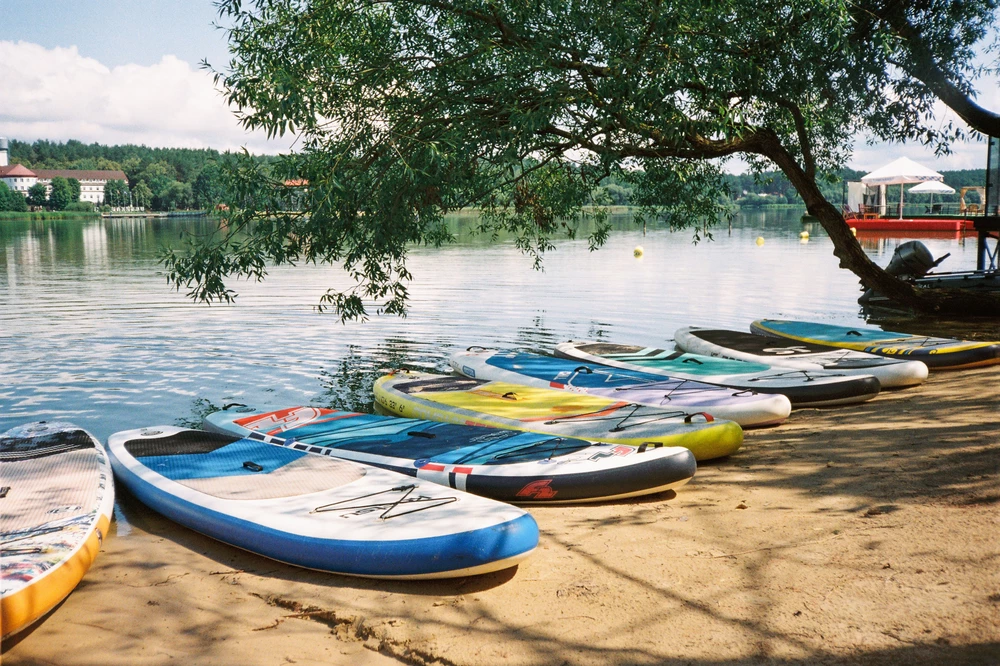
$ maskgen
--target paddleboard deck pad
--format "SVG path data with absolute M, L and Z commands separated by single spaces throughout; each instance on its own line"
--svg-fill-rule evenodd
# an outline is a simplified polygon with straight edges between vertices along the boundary
M 587 341 L 572 341 L 558 344 L 555 351 L 558 356 L 630 370 L 645 372 L 757 392 L 782 394 L 790 400 L 793 407 L 842 405 L 866 401 L 876 396 L 880 389 L 879 381 L 871 376 L 852 376 L 836 373 L 769 366 L 765 364 L 718 358 L 668 349 Z
M 746 332 L 698 327 L 686 327 L 676 331 L 674 337 L 677 347 L 690 353 L 799 369 L 803 370 L 833 372 L 849 375 L 872 375 L 878 379 L 882 388 L 896 388 L 918 385 L 928 377 L 928 367 L 920 361 L 890 358 L 856 350 L 805 342 L 786 342 Z
M 247 551 L 296 566 L 354 576 L 417 579 L 473 575 L 508 568 L 525 559 L 538 544 L 538 528 L 533 518 L 521 509 L 411 477 L 295 449 L 280 438 L 257 433 L 251 438 L 166 426 L 120 432 L 110 436 L 108 449 L 117 479 L 150 508 L 191 529 Z
M 1000 364 L 1000 342 L 978 342 L 894 332 L 862 327 L 850 327 L 790 320 L 762 319 L 751 323 L 751 331 L 759 335 L 789 339 L 806 343 L 823 344 L 862 351 L 886 357 L 922 361 L 932 370 L 969 368 Z
M 89 433 L 71 424 L 38 422 L 17 427 L 0 435 L 0 574 L 0 635 L 5 639 L 31 626 L 61 602 L 78 584 L 98 553 L 109 528 L 114 502 L 112 471 L 104 446 Z
M 767 394 L 647 373 L 535 354 L 472 347 L 467 350 L 454 353 L 449 360 L 454 369 L 467 377 L 575 392 L 667 409 L 676 409 L 688 412 L 706 412 L 717 418 L 734 421 L 743 427 L 752 427 L 777 424 L 786 419 L 791 411 L 790 400 L 779 394 Z
M 312 407 L 294 407 L 266 413 L 217 412 L 205 418 L 205 429 L 252 437 L 254 432 L 280 436 L 295 449 L 364 463 L 497 500 L 518 503 L 556 503 L 604 501 L 661 492 L 686 484 L 697 469 L 692 454 L 685 449 L 650 449 L 640 454 L 635 447 L 604 444 L 521 431 L 344 412 Z
M 707 414 L 691 414 L 587 395 L 501 382 L 489 382 L 452 375 L 414 373 L 394 373 L 376 380 L 374 390 L 377 406 L 388 414 L 472 425 L 485 425 L 637 447 L 641 450 L 663 447 L 682 447 L 691 451 L 697 461 L 729 455 L 737 451 L 743 440 L 742 428 L 734 422 L 718 420 Z

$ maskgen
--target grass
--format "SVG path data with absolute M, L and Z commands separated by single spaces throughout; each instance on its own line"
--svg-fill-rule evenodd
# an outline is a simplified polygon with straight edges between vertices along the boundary
M 42 211 L 30 212 L 0 211 L 0 219 L 37 221 L 35 220 L 56 220 L 76 218 L 91 218 L 100 216 L 100 212 L 68 211 Z

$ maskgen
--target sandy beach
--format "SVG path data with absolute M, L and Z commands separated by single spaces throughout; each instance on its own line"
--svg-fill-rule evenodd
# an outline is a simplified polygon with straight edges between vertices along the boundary
M 538 551 L 519 568 L 493 575 L 440 582 L 383 582 L 334 576 L 293 568 L 234 549 L 168 522 L 119 490 L 120 520 L 84 581 L 53 614 L 3 652 L 3 664 L 372 664 L 513 665 L 544 664 L 996 664 L 1000 656 L 1000 367 L 937 373 L 921 388 L 890 392 L 858 407 L 797 410 L 781 427 L 747 431 L 743 451 L 728 459 L 700 465 L 695 480 L 675 493 L 605 505 L 531 508 L 543 534 Z

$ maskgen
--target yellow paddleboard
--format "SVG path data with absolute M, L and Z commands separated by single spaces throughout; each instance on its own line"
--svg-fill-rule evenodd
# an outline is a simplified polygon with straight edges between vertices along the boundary
M 398 373 L 377 379 L 374 389 L 377 404 L 385 412 L 401 416 L 455 423 L 484 425 L 641 447 L 678 446 L 691 450 L 699 461 L 730 455 L 739 449 L 743 439 L 742 428 L 734 422 L 717 420 L 706 414 L 692 414 L 613 400 L 594 396 L 500 382 L 486 382 L 462 377 L 414 373 Z
M 77 585 L 95 558 L 108 531 L 114 503 L 112 473 L 108 457 L 102 445 L 86 431 L 65 423 L 33 423 L 0 434 L 0 492 L 3 512 L 0 527 L 0 636 L 5 639 L 29 627 L 60 603 Z

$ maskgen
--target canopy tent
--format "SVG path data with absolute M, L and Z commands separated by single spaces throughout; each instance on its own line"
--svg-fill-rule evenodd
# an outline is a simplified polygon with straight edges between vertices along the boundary
M 926 181 L 907 190 L 911 193 L 950 194 L 955 193 L 955 189 L 941 182 L 935 181 Z
M 912 183 L 922 183 L 932 181 L 943 181 L 943 175 L 919 164 L 906 157 L 902 157 L 862 177 L 861 182 L 867 185 L 900 185 Z M 899 215 L 902 220 L 903 202 L 903 188 L 900 186 L 900 196 Z
M 909 189 L 909 193 L 928 193 L 930 196 L 931 211 L 934 212 L 933 205 L 933 194 L 951 194 L 955 192 L 955 189 L 939 181 L 925 181 Z

